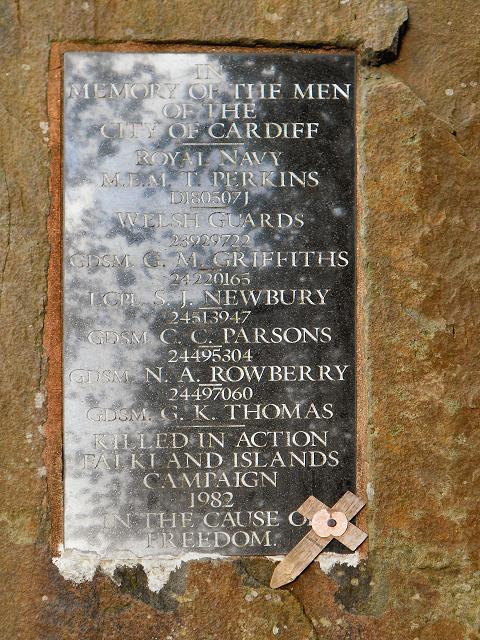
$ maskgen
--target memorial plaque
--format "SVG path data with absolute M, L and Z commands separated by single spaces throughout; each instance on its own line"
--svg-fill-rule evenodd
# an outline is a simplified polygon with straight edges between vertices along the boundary
M 64 411 L 65 547 L 106 554 L 119 553 L 141 556 L 186 554 L 273 555 L 287 553 L 308 530 L 295 510 L 310 494 L 331 505 L 347 490 L 355 491 L 355 153 L 354 56 L 350 54 L 313 54 L 296 52 L 132 53 L 83 51 L 64 54 L 64 246 L 63 368 Z

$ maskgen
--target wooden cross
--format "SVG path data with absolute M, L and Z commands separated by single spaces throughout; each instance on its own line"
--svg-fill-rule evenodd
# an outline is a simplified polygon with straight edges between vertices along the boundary
M 306 568 L 333 539 L 337 539 L 352 551 L 356 550 L 368 535 L 349 521 L 366 505 L 365 501 L 348 490 L 331 509 L 312 495 L 296 510 L 311 522 L 312 528 L 307 534 L 285 557 L 277 566 L 273 573 L 270 584 L 271 588 L 277 588 L 291 582 Z

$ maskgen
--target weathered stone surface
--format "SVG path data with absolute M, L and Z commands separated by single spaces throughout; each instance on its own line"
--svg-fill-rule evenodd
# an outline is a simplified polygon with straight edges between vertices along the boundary
M 478 25 L 480 17 L 480 4 L 474 0 L 467 0 L 461 4 L 461 12 L 455 3 L 449 2 L 435 3 L 434 8 L 427 2 L 409 2 L 409 23 L 411 28 L 406 31 L 399 56 L 392 66 L 392 72 L 412 89 L 418 97 L 425 101 L 427 107 L 441 119 L 450 124 L 460 145 L 459 152 L 471 157 L 475 155 L 479 145 L 478 104 L 480 92 L 480 80 L 477 63 L 480 53 L 480 42 L 478 36 Z
M 384 579 L 375 581 L 371 604 L 380 608 L 386 587 L 396 590 L 397 607 L 412 611 L 418 609 L 416 624 L 425 629 L 448 610 L 467 625 L 474 625 L 475 612 L 471 602 L 477 568 L 474 551 L 478 534 L 471 510 L 475 460 L 474 452 L 478 443 L 478 380 L 474 376 L 469 345 L 475 341 L 478 320 L 471 304 L 478 284 L 478 240 L 476 236 L 475 197 L 469 185 L 478 180 L 478 170 L 462 154 L 449 126 L 428 111 L 423 103 L 401 83 L 387 78 L 379 83 L 368 81 L 363 148 L 365 197 L 368 209 L 364 224 L 368 310 L 367 331 L 367 353 L 375 346 L 376 354 L 369 357 L 369 422 L 370 482 L 376 496 L 371 503 L 370 570 Z M 447 594 L 458 578 L 465 586 L 453 598 Z M 386 127 L 395 141 L 395 149 L 380 138 Z M 438 613 L 420 607 L 426 599 L 438 607 Z M 403 564 L 411 579 L 399 569 Z M 400 467 L 393 461 L 399 456 Z
M 11 0 L 2 3 L 0 32 L 2 140 L 1 151 L 1 313 L 3 370 L 2 405 L 2 502 L 1 515 L 3 595 L 1 637 L 42 640 L 116 638 L 210 640 L 281 638 L 396 640 L 472 640 L 478 636 L 478 520 L 476 516 L 479 385 L 478 380 L 478 161 L 478 80 L 474 61 L 478 51 L 478 4 L 473 0 L 461 3 L 408 0 L 409 26 L 398 60 L 383 68 L 366 70 L 362 85 L 359 151 L 366 296 L 365 317 L 368 410 L 369 516 L 370 549 L 367 561 L 354 568 L 336 566 L 327 577 L 314 565 L 286 589 L 274 592 L 267 587 L 273 565 L 266 560 L 190 563 L 179 568 L 159 595 L 149 592 L 141 569 L 122 570 L 113 580 L 98 573 L 93 581 L 77 585 L 61 578 L 49 555 L 43 446 L 45 364 L 42 345 L 48 251 L 46 220 L 49 208 L 46 85 L 49 50 L 51 40 L 138 40 L 358 46 L 361 55 L 384 61 L 406 16 L 404 2 L 204 2 L 199 16 L 198 2 L 80 2 Z

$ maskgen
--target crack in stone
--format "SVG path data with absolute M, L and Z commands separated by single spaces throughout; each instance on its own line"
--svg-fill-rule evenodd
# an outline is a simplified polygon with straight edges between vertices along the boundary
M 5 185 L 7 199 L 7 229 L 6 248 L 4 252 L 4 258 L 0 273 L 0 313 L 2 307 L 3 299 L 5 275 L 8 259 L 10 254 L 11 246 L 12 218 L 12 214 L 11 197 L 7 179 L 5 170 L 2 168 L 2 174 Z
M 298 604 L 304 617 L 310 626 L 313 634 L 312 640 L 321 640 L 318 634 L 316 626 L 313 620 L 306 611 L 305 607 L 298 596 L 290 589 L 286 589 L 288 592 Z
M 235 568 L 241 577 L 243 585 L 249 587 L 267 587 L 272 593 L 276 593 L 280 590 L 270 589 L 270 579 L 273 568 L 272 563 L 268 562 L 268 566 L 261 566 L 256 575 L 252 570 L 248 558 L 235 560 L 234 564 Z M 304 606 L 300 599 L 296 596 L 294 592 L 288 588 L 283 588 L 281 591 L 290 595 L 298 604 L 304 617 L 311 628 L 312 634 L 312 640 L 320 640 L 315 624 L 306 611 Z
M 36 136 L 33 131 L 30 130 L 24 123 L 24 122 L 9 111 L 9 110 L 4 104 L 0 102 L 0 106 L 7 115 L 10 118 L 22 129 L 31 137 L 36 141 Z

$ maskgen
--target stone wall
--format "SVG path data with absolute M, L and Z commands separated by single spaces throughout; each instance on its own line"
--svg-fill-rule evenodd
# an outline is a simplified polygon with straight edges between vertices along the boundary
M 480 385 L 478 376 L 479 274 L 479 166 L 475 161 L 480 135 L 477 102 L 480 84 L 478 70 L 480 5 L 474 0 L 407 0 L 408 7 L 400 0 L 265 0 L 147 0 L 129 2 L 118 0 L 4 0 L 0 6 L 1 160 L 0 174 L 2 395 L 2 481 L 1 528 L 2 610 L 0 637 L 38 640 L 77 639 L 196 640 L 331 639 L 472 640 L 478 637 L 479 525 L 475 512 L 478 490 L 477 454 L 479 442 Z M 47 77 L 51 43 L 65 40 L 83 42 L 143 42 L 331 47 L 355 48 L 362 60 L 359 123 L 360 250 L 363 266 L 364 396 L 367 430 L 369 556 L 355 567 L 336 565 L 327 576 L 316 563 L 287 588 L 272 591 L 268 586 L 274 564 L 264 559 L 189 562 L 176 570 L 159 593 L 150 590 L 141 567 L 118 569 L 112 579 L 98 570 L 93 579 L 80 582 L 66 581 L 52 562 L 46 469 L 53 462 L 45 448 L 47 362 L 43 347 L 44 313 L 47 299 L 49 184 L 49 137 L 47 111 Z

